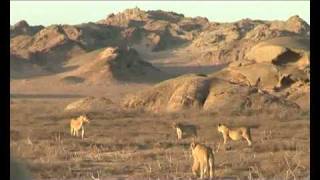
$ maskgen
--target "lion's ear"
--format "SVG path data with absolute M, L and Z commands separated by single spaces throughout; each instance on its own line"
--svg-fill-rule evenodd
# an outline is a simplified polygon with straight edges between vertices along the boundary
M 194 149 L 196 145 L 194 141 L 191 143 L 191 148 Z
M 191 148 L 194 149 L 196 145 L 195 138 L 193 136 L 191 144 Z
M 219 126 L 221 126 L 220 122 L 218 125 Z
M 173 122 L 172 125 L 174 128 L 177 127 L 178 123 L 177 122 Z

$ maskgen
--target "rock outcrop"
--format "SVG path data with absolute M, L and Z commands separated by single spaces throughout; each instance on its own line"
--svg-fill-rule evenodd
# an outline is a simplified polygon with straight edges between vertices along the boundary
M 117 14 L 111 14 L 105 19 L 98 21 L 98 24 L 102 24 L 114 26 L 121 27 L 123 32 L 131 31 L 134 27 L 134 32 L 139 32 L 140 36 L 133 41 L 128 40 L 131 43 L 138 43 L 143 46 L 147 46 L 153 51 L 159 51 L 168 49 L 184 43 L 193 39 L 195 35 L 209 24 L 208 19 L 199 17 L 193 18 L 184 17 L 184 15 L 171 12 L 167 12 L 159 10 L 153 11 L 145 11 L 138 8 L 134 8 L 132 9 L 128 9 L 124 11 Z
M 10 26 L 10 38 L 12 38 L 19 35 L 29 35 L 31 36 L 35 34 L 39 31 L 45 27 L 43 26 L 31 26 L 24 20 L 22 20 L 18 22 L 14 25 L 12 26 Z
M 174 79 L 168 80 L 156 85 L 152 88 L 136 94 L 130 95 L 124 99 L 123 105 L 127 108 L 141 108 L 148 111 L 157 112 L 172 112 L 184 110 L 196 110 L 194 109 L 209 111 L 225 111 L 229 112 L 232 111 L 255 110 L 270 110 L 293 109 L 299 109 L 298 105 L 294 103 L 270 94 L 266 92 L 259 91 L 258 88 L 253 87 L 240 84 L 236 84 L 216 77 L 214 75 L 210 76 L 194 75 L 185 75 Z
M 263 41 L 280 37 L 298 37 L 304 39 L 309 38 L 310 27 L 307 23 L 297 16 L 292 16 L 286 21 L 261 21 L 245 19 L 232 23 L 214 23 L 212 22 L 194 39 L 189 47 L 190 51 L 197 49 L 194 56 L 198 64 L 224 64 L 245 59 L 245 55 L 253 46 L 262 41 Z M 276 49 L 273 47 L 272 51 L 282 51 L 278 49 Z

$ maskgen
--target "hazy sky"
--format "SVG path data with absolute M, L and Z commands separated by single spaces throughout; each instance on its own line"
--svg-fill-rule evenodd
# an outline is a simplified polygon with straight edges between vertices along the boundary
M 133 8 L 136 6 L 144 10 L 159 10 L 172 11 L 183 14 L 190 17 L 200 16 L 207 17 L 210 21 L 225 22 L 230 22 L 239 20 L 245 18 L 268 20 L 284 20 L 293 15 L 298 15 L 309 23 L 310 21 L 310 1 L 152 1 L 70 1 L 10 1 L 10 24 L 14 24 L 18 21 L 24 19 L 31 25 L 69 24 L 77 24 L 89 22 L 94 22 L 104 18 L 111 13 L 116 13 L 128 8 Z

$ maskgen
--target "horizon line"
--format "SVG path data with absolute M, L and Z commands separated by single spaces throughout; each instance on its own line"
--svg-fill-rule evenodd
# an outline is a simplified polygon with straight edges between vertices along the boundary
M 10 25 L 13 25 L 23 20 L 27 21 L 29 25 L 34 26 L 40 25 L 47 26 L 61 24 L 75 25 L 92 22 L 94 23 L 107 18 L 107 15 L 121 13 L 128 9 L 138 8 L 143 11 L 156 11 L 173 12 L 179 14 L 183 14 L 183 16 L 192 18 L 199 17 L 207 18 L 209 22 L 228 23 L 236 22 L 244 19 L 270 21 L 285 21 L 291 17 L 297 15 L 307 23 L 310 25 L 310 13 L 308 8 L 310 7 L 310 1 L 298 2 L 300 1 L 291 1 L 296 3 L 292 3 L 277 1 L 278 2 L 255 1 L 246 1 L 230 3 L 230 1 L 201 1 L 204 3 L 196 3 L 193 1 L 185 1 L 182 6 L 178 6 L 181 1 L 144 1 L 145 2 L 134 1 L 130 4 L 119 1 L 94 1 L 97 3 L 88 3 L 88 1 L 80 1 L 76 4 L 70 1 L 64 1 L 63 3 L 50 1 L 23 1 L 10 1 Z M 287 5 L 288 7 L 286 11 L 282 11 L 281 5 Z M 34 8 L 34 10 L 30 12 L 30 8 Z M 49 10 L 44 8 L 50 6 Z M 95 12 L 91 10 L 95 8 Z

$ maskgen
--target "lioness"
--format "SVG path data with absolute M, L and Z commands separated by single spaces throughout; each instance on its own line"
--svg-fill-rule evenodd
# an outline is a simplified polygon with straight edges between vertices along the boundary
M 178 140 L 182 139 L 183 137 L 183 135 L 189 135 L 195 137 L 197 137 L 197 127 L 194 125 L 188 125 L 174 122 L 173 124 L 173 128 L 175 128 L 177 133 L 177 136 Z
M 81 128 L 82 130 L 82 140 L 84 136 L 84 123 L 90 123 L 90 122 L 87 116 L 83 115 L 79 116 L 79 117 L 75 119 L 71 119 L 70 124 L 70 131 L 72 136 L 77 136 L 77 138 L 79 134 L 78 133 Z
M 199 175 L 199 169 L 200 171 L 200 178 L 203 179 L 205 175 L 207 176 L 209 172 L 210 179 L 212 179 L 214 175 L 214 156 L 213 152 L 211 148 L 201 144 L 197 143 L 193 141 L 190 146 L 192 153 L 193 159 L 192 172 L 197 178 Z
M 234 129 L 228 128 L 228 127 L 224 125 L 219 123 L 218 126 L 218 131 L 222 133 L 223 134 L 224 144 L 228 143 L 227 142 L 227 139 L 230 138 L 232 140 L 236 141 L 242 139 L 240 138 L 244 138 L 247 141 L 249 146 L 253 145 L 252 144 L 252 140 L 251 137 L 250 128 L 246 127 L 232 128 Z

